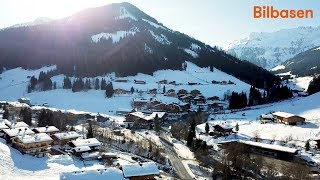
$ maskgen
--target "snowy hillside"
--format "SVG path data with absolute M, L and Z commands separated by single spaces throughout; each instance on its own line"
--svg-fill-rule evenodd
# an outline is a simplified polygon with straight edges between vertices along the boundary
M 37 77 L 41 71 L 47 71 L 55 68 L 55 66 L 50 66 L 35 71 L 25 70 L 18 68 L 3 72 L 0 76 L 0 100 L 16 101 L 19 97 L 27 97 L 31 99 L 31 103 L 35 105 L 41 105 L 46 103 L 51 107 L 62 109 L 73 109 L 82 111 L 97 112 L 108 114 L 112 114 L 119 110 L 132 110 L 131 103 L 133 99 L 139 96 L 139 93 L 119 95 L 115 95 L 111 98 L 105 98 L 105 92 L 101 90 L 92 90 L 73 93 L 69 88 L 68 90 L 62 89 L 62 85 L 64 76 L 62 75 L 55 76 L 51 78 L 52 81 L 57 83 L 57 89 L 48 91 L 27 93 L 27 88 L 31 75 Z M 248 92 L 250 85 L 247 84 L 234 77 L 216 69 L 212 72 L 207 68 L 201 68 L 188 61 L 186 71 L 172 70 L 166 70 L 156 71 L 153 76 L 140 73 L 134 76 L 116 78 L 114 73 L 101 77 L 96 77 L 100 79 L 104 78 L 108 81 L 112 81 L 114 89 L 120 88 L 129 91 L 133 86 L 135 90 L 143 91 L 143 97 L 147 99 L 154 97 L 155 96 L 145 93 L 152 89 L 157 89 L 158 93 L 155 97 L 165 103 L 178 103 L 181 101 L 174 97 L 169 97 L 162 94 L 163 90 L 163 86 L 165 86 L 166 90 L 173 89 L 177 91 L 183 89 L 190 91 L 197 89 L 206 97 L 219 96 L 221 99 L 225 93 L 235 91 L 239 92 L 243 91 Z M 168 85 L 159 85 L 158 82 L 164 79 L 168 81 L 176 81 L 176 85 L 166 84 Z M 225 85 L 219 84 L 212 84 L 212 80 L 219 81 L 230 81 L 234 83 Z M 135 84 L 133 80 L 142 80 L 146 82 L 146 84 Z M 121 82 L 115 82 L 116 79 L 125 79 L 129 81 L 125 83 Z M 188 85 L 189 81 L 191 83 L 198 83 L 198 85 Z M 93 78 L 90 82 L 95 82 Z
M 320 99 L 320 93 L 318 93 L 307 97 L 289 100 L 277 103 L 264 105 L 255 107 L 251 110 L 241 111 L 229 114 L 212 115 L 211 117 L 216 120 L 210 121 L 210 124 L 222 124 L 229 125 L 235 127 L 236 123 L 240 124 L 239 125 L 239 131 L 238 136 L 242 138 L 253 138 L 257 133 L 260 138 L 265 139 L 269 144 L 272 139 L 280 142 L 274 142 L 277 143 L 281 143 L 280 141 L 290 140 L 286 146 L 290 146 L 290 144 L 294 144 L 296 146 L 304 147 L 305 142 L 310 139 L 320 138 L 320 104 L 318 103 Z M 256 119 L 262 114 L 267 114 L 275 111 L 282 111 L 292 113 L 306 118 L 306 124 L 302 125 L 295 126 L 291 126 L 280 123 L 272 123 L 262 124 Z M 198 126 L 198 131 L 204 131 L 204 124 Z M 211 142 L 212 143 L 219 141 L 219 139 Z
M 253 63 L 265 68 L 269 70 L 276 66 L 300 53 L 320 45 L 320 27 L 301 27 L 297 28 L 291 29 L 286 29 L 270 33 L 263 32 L 259 33 L 253 33 L 248 37 L 234 42 L 229 45 L 225 48 L 228 52 L 235 55 L 241 59 L 247 60 Z

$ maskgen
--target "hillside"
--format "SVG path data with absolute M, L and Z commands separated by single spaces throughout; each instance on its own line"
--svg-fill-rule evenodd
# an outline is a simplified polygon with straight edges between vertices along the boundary
M 303 76 L 308 76 L 316 74 L 320 74 L 320 63 L 319 59 L 320 55 L 320 48 L 316 47 L 301 53 L 290 59 L 282 63 L 282 67 L 278 69 L 274 70 L 274 73 L 282 73 L 289 72 L 294 75 Z
M 114 72 L 119 76 L 126 76 L 141 73 L 151 74 L 155 71 L 164 69 L 181 70 L 181 64 L 185 61 L 190 61 L 201 67 L 213 66 L 222 71 L 258 87 L 263 87 L 265 82 L 270 85 L 279 80 L 276 77 L 263 69 L 245 61 L 241 61 L 236 58 L 186 35 L 168 28 L 129 3 L 119 3 L 85 10 L 68 17 L 62 19 L 50 21 L 46 23 L 30 26 L 23 26 L 4 29 L 0 31 L 0 69 L 11 69 L 19 67 L 26 69 L 36 69 L 48 65 L 57 65 L 57 69 L 60 73 L 71 76 L 84 77 L 91 77 L 103 75 Z
M 46 103 L 51 107 L 62 109 L 74 109 L 83 111 L 96 112 L 111 114 L 118 110 L 132 110 L 131 102 L 135 98 L 140 96 L 139 93 L 118 95 L 111 98 L 105 98 L 105 91 L 101 90 L 91 90 L 73 93 L 70 89 L 62 89 L 62 86 L 64 75 L 58 75 L 51 78 L 52 81 L 57 83 L 57 89 L 48 91 L 27 93 L 27 87 L 31 76 L 38 76 L 41 71 L 45 72 L 56 68 L 54 65 L 36 70 L 25 70 L 18 68 L 3 72 L 0 76 L 0 100 L 16 101 L 19 97 L 27 97 L 31 99 L 32 104 L 39 105 Z M 219 96 L 222 100 L 225 93 L 233 91 L 242 92 L 242 91 L 246 92 L 250 89 L 250 85 L 243 82 L 236 78 L 216 69 L 212 72 L 207 68 L 201 68 L 190 62 L 187 62 L 187 67 L 185 71 L 175 70 L 163 70 L 157 71 L 151 75 L 144 74 L 140 73 L 134 76 L 131 76 L 120 78 L 128 81 L 127 83 L 119 82 L 114 82 L 117 78 L 114 73 L 104 76 L 96 77 L 100 79 L 104 78 L 108 81 L 112 81 L 114 89 L 120 88 L 129 91 L 132 86 L 136 90 L 143 91 L 143 98 L 149 99 L 155 96 L 147 93 L 151 89 L 157 89 L 159 93 L 155 97 L 165 103 L 180 103 L 179 99 L 172 97 L 165 96 L 162 94 L 163 86 L 166 86 L 166 90 L 173 89 L 177 92 L 179 89 L 184 89 L 190 92 L 192 90 L 197 89 L 206 97 Z M 176 81 L 176 85 L 158 85 L 158 82 L 165 79 L 169 81 Z M 219 81 L 232 81 L 234 84 L 223 85 L 210 83 L 212 80 Z M 146 84 L 135 84 L 133 80 L 141 80 L 146 81 Z M 198 83 L 200 85 L 188 85 L 188 82 Z M 91 82 L 94 82 L 92 78 Z
M 236 41 L 232 43 L 226 48 L 227 52 L 236 56 L 241 59 L 246 60 L 269 70 L 289 59 L 292 58 L 298 54 L 320 45 L 320 27 L 301 27 L 297 28 L 289 29 L 285 29 L 278 31 L 269 33 L 265 32 L 257 33 L 252 33 L 249 37 Z

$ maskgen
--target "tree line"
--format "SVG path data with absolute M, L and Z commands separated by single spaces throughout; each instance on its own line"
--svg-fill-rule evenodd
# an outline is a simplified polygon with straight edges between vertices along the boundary
M 239 109 L 244 108 L 248 106 L 252 106 L 275 102 L 293 97 L 293 94 L 291 90 L 288 86 L 284 85 L 278 85 L 268 90 L 264 90 L 262 94 L 258 88 L 251 86 L 248 98 L 246 93 L 242 92 L 241 93 L 233 92 L 231 94 L 228 98 L 229 98 L 229 108 L 232 109 Z

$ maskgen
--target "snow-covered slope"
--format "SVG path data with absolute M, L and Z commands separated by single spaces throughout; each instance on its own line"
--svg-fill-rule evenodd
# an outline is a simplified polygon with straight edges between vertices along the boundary
M 264 32 L 258 33 L 253 33 L 248 37 L 234 42 L 229 45 L 225 48 L 229 53 L 233 54 L 242 59 L 247 60 L 251 62 L 267 69 L 270 69 L 295 56 L 296 55 L 309 49 L 320 45 L 320 27 L 298 27 L 300 28 L 288 29 L 284 29 L 279 31 L 268 33 Z
M 27 93 L 27 87 L 29 80 L 28 76 L 33 76 L 38 77 L 40 71 L 47 71 L 56 67 L 54 66 L 50 66 L 35 71 L 25 70 L 18 68 L 3 72 L 0 76 L 0 100 L 16 101 L 19 97 L 27 97 L 31 99 L 32 104 L 42 105 L 44 103 L 48 103 L 50 107 L 53 107 L 61 109 L 73 109 L 82 111 L 97 112 L 108 114 L 112 114 L 119 110 L 132 110 L 131 103 L 133 99 L 138 96 L 138 93 L 122 95 L 116 95 L 111 98 L 105 98 L 105 92 L 101 90 L 92 90 L 74 93 L 70 90 L 62 89 L 64 75 L 58 75 L 51 78 L 53 82 L 57 83 L 57 90 Z M 207 97 L 216 96 L 223 98 L 224 93 L 234 91 L 240 92 L 243 91 L 247 92 L 251 86 L 234 77 L 216 69 L 212 72 L 207 68 L 201 68 L 190 62 L 187 62 L 187 67 L 186 71 L 172 70 L 164 70 L 156 71 L 152 76 L 140 73 L 134 76 L 124 77 L 120 78 L 128 80 L 128 83 L 117 82 L 113 81 L 113 85 L 114 89 L 121 88 L 129 91 L 133 86 L 135 90 L 144 91 L 143 96 L 149 100 L 154 95 L 147 94 L 146 91 L 156 88 L 159 93 L 154 97 L 166 103 L 177 103 L 181 102 L 177 98 L 165 96 L 162 93 L 164 85 L 159 85 L 158 82 L 165 79 L 169 82 L 176 81 L 177 85 L 166 85 L 166 90 L 173 89 L 177 91 L 181 89 L 185 89 L 189 91 L 196 89 L 200 90 L 203 95 Z M 100 79 L 104 78 L 108 81 L 117 79 L 113 73 L 102 77 L 95 77 Z M 234 83 L 226 85 L 216 84 L 211 83 L 213 80 L 218 81 L 230 81 Z M 141 80 L 146 81 L 146 84 L 135 84 L 133 80 Z M 188 85 L 188 82 L 197 83 L 199 85 Z M 90 82 L 95 82 L 92 78 Z
M 312 156 L 303 152 L 307 139 L 313 147 L 315 144 L 314 140 L 320 138 L 320 104 L 318 103 L 320 100 L 320 93 L 315 94 L 307 97 L 284 101 L 267 105 L 263 105 L 244 111 L 227 114 L 211 115 L 210 119 L 215 119 L 208 122 L 210 125 L 221 124 L 225 126 L 234 127 L 238 124 L 239 128 L 237 135 L 231 135 L 227 137 L 216 138 L 206 135 L 199 136 L 199 138 L 206 140 L 209 145 L 212 145 L 217 148 L 216 144 L 222 141 L 238 139 L 251 140 L 255 137 L 259 137 L 262 143 L 278 145 L 294 148 L 301 150 L 301 154 L 303 158 L 319 163 L 320 163 L 320 158 L 319 154 L 313 155 Z M 283 111 L 302 116 L 302 117 L 306 118 L 306 123 L 302 125 L 293 126 L 280 123 L 271 123 L 261 124 L 259 120 L 257 120 L 261 114 L 266 114 L 275 111 Z M 205 132 L 205 122 L 204 124 L 198 125 L 196 129 L 197 132 Z

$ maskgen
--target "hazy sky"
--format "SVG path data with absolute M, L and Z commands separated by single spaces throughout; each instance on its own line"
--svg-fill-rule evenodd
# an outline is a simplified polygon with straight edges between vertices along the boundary
M 196 38 L 208 44 L 213 45 L 217 44 L 221 45 L 248 35 L 252 32 L 269 32 L 281 29 L 302 26 L 320 26 L 320 1 L 316 0 L 127 0 L 129 2 L 133 4 L 168 27 L 172 29 L 180 31 Z M 94 7 L 106 5 L 115 2 L 122 2 L 126 0 L 33 0 L 0 0 L 0 28 L 7 27 L 14 24 L 31 21 L 39 17 L 59 18 L 68 16 L 80 10 L 90 7 Z M 253 9 L 253 5 L 272 5 L 277 8 L 314 9 L 314 19 L 276 20 L 256 20 L 252 18 Z

